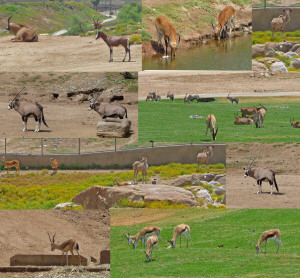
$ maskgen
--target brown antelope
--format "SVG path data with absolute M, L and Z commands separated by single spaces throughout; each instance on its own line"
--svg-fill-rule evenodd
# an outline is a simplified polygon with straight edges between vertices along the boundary
M 246 168 L 244 168 L 245 173 L 244 174 L 244 178 L 246 178 L 249 176 L 253 178 L 257 181 L 258 189 L 259 189 L 257 193 L 258 194 L 262 193 L 262 186 L 261 186 L 263 181 L 268 182 L 270 182 L 269 183 L 271 187 L 271 191 L 270 195 L 274 194 L 273 193 L 273 184 L 274 182 L 277 191 L 279 194 L 279 189 L 277 184 L 274 171 L 267 169 L 259 167 L 257 167 L 253 169 L 251 169 L 251 165 L 253 164 L 257 157 L 257 155 L 253 160 L 249 166 L 249 163 L 250 159 L 248 160 Z
M 156 235 L 152 235 L 152 236 L 148 238 L 147 243 L 147 251 L 144 251 L 147 261 L 148 262 L 152 260 L 152 254 L 154 247 L 158 248 L 158 237 Z
M 1 160 L 4 166 L 5 166 L 7 170 L 7 175 L 9 172 L 9 168 L 15 167 L 16 173 L 21 171 L 20 170 L 19 162 L 18 160 L 6 161 L 4 155 Z
M 236 120 L 235 120 L 234 124 L 239 125 L 244 125 L 253 124 L 254 120 L 255 115 L 254 117 L 254 115 L 250 117 L 239 117 L 236 113 L 235 116 Z
M 71 239 L 67 240 L 60 244 L 56 244 L 55 242 L 55 238 L 56 232 L 53 236 L 51 241 L 51 235 L 48 233 L 49 238 L 51 245 L 51 251 L 53 251 L 56 249 L 62 251 L 62 266 L 63 264 L 64 253 L 66 253 L 66 261 L 68 266 L 68 252 L 70 252 L 74 257 L 74 255 L 73 251 L 75 250 L 77 252 L 79 260 L 79 264 L 81 264 L 81 260 L 79 252 L 79 244 L 77 240 L 73 239 Z
M 272 230 L 268 230 L 262 233 L 259 239 L 257 244 L 253 243 L 253 242 L 249 244 L 253 244 L 256 248 L 256 253 L 258 254 L 260 250 L 264 253 L 266 254 L 267 250 L 267 244 L 268 240 L 273 240 L 276 242 L 277 246 L 277 252 L 276 252 L 278 255 L 279 248 L 281 244 L 283 248 L 283 254 L 284 252 L 284 247 L 282 242 L 281 241 L 281 232 L 277 229 L 270 229 Z M 265 240 L 265 251 L 262 250 L 261 245 Z
M 175 248 L 176 240 L 179 235 L 180 237 L 180 249 L 181 247 L 181 237 L 182 233 L 186 238 L 187 242 L 187 249 L 188 247 L 188 243 L 189 239 L 192 240 L 190 234 L 190 227 L 188 225 L 184 224 L 180 224 L 174 228 L 173 237 L 171 240 L 168 240 L 169 244 L 170 242 L 171 244 L 172 245 L 167 248 Z
M 290 121 L 292 127 L 293 125 L 293 128 L 300 128 L 300 122 L 295 122 L 293 118 L 293 122 L 291 119 Z
M 233 7 L 229 6 L 227 7 L 226 7 L 220 12 L 218 20 L 218 24 L 219 25 L 215 26 L 212 24 L 213 29 L 215 33 L 215 38 L 218 40 L 223 37 L 224 31 L 226 35 L 226 27 L 229 27 L 230 33 L 231 36 L 232 26 L 233 25 L 234 34 L 235 32 L 235 21 L 236 11 Z
M 232 105 L 234 101 L 237 105 L 239 102 L 239 98 L 235 97 L 230 97 L 230 92 L 227 97 L 227 99 L 231 101 Z
M 254 122 L 255 120 L 256 128 L 258 128 L 264 127 L 264 122 L 266 111 L 267 110 L 266 107 L 262 106 L 258 109 L 258 111 L 255 115 Z
M 138 181 L 137 179 L 138 177 L 138 173 L 141 172 L 142 172 L 142 183 L 147 183 L 147 180 L 146 182 L 148 168 L 147 159 L 146 157 L 141 157 L 141 160 L 139 161 L 135 161 L 132 166 L 133 166 L 134 176 L 134 183 L 136 183 L 137 185 Z
M 216 125 L 216 119 L 214 115 L 213 114 L 209 114 L 206 119 L 206 125 L 207 127 L 204 140 L 205 140 L 207 135 L 208 129 L 210 129 L 210 140 L 212 136 L 213 140 L 216 140 L 217 133 L 219 128 L 215 129 Z
M 93 19 L 93 23 L 94 27 L 96 30 L 101 29 L 102 25 L 102 22 L 99 22 L 99 20 L 101 16 L 101 14 L 95 22 L 94 16 Z
M 131 60 L 130 45 L 130 41 L 128 38 L 121 36 L 108 36 L 102 31 L 98 30 L 97 33 L 95 40 L 96 39 L 102 38 L 105 43 L 106 43 L 110 50 L 110 58 L 109 62 L 113 62 L 113 47 L 123 46 L 125 50 L 125 55 L 123 61 L 124 62 L 128 53 L 129 53 L 129 57 L 128 62 L 132 61 Z
M 119 179 L 118 178 L 114 178 L 116 179 L 112 182 L 116 183 L 117 186 L 123 186 L 132 185 L 132 183 L 130 182 L 125 182 L 127 181 L 123 182 L 119 182 Z
M 200 164 L 206 164 L 206 170 L 207 168 L 208 160 L 212 157 L 213 153 L 213 150 L 214 146 L 207 146 L 207 149 L 209 150 L 205 150 L 197 155 L 198 171 L 199 173 L 199 168 Z
M 241 113 L 242 111 L 242 116 L 245 117 L 247 115 L 253 115 L 257 114 L 257 113 L 260 108 L 264 108 L 266 109 L 265 107 L 261 105 L 261 107 L 242 107 L 240 110 Z
M 281 15 L 279 17 L 272 19 L 271 23 L 272 31 L 272 41 L 274 38 L 274 33 L 278 30 L 280 30 L 282 34 L 282 38 L 284 32 L 285 26 L 290 20 L 290 12 L 292 12 L 292 10 L 290 9 L 284 9 L 283 12 L 285 12 L 285 16 Z
M 53 173 L 50 175 L 53 175 L 57 173 L 58 169 L 59 163 L 58 159 L 50 158 L 51 164 L 52 170 L 53 168 Z
M 176 56 L 176 49 L 178 48 L 180 41 L 180 34 L 179 37 L 178 42 L 176 42 L 176 37 L 177 33 L 175 27 L 169 20 L 166 16 L 162 15 L 161 15 L 157 17 L 155 21 L 155 25 L 157 33 L 159 46 L 163 47 L 163 46 L 161 41 L 163 36 L 165 43 L 165 56 L 169 55 L 168 54 L 167 50 L 168 46 L 169 45 L 171 49 L 171 57 Z
M 153 101 L 154 100 L 153 95 L 148 94 L 146 97 L 146 101 L 152 100 Z
M 9 23 L 12 17 L 11 15 L 8 19 L 8 25 L 7 29 L 9 32 L 14 34 L 16 36 L 12 39 L 10 40 L 13 42 L 37 42 L 38 40 L 38 35 L 33 30 L 26 26 L 22 25 L 18 23 Z

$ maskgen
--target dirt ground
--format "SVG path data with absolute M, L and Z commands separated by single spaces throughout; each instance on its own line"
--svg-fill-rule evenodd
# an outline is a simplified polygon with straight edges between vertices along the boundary
M 160 95 L 165 99 L 168 92 L 173 93 L 175 97 L 182 98 L 187 94 L 198 94 L 202 96 L 226 97 L 230 92 L 233 95 L 256 96 L 273 95 L 276 93 L 287 92 L 300 92 L 299 83 L 300 74 L 296 73 L 280 73 L 268 78 L 262 76 L 251 72 L 216 71 L 144 71 L 139 73 L 139 100 L 144 100 L 150 91 L 154 91 Z
M 39 42 L 33 43 L 14 43 L 9 40 L 13 37 L 11 36 L 0 37 L 0 71 L 5 72 L 93 72 L 132 71 L 139 71 L 142 67 L 141 51 L 142 45 L 131 45 L 132 62 L 122 62 L 125 52 L 122 46 L 114 48 L 114 62 L 109 63 L 109 49 L 103 40 L 95 40 L 94 36 L 85 37 L 73 36 L 39 36 Z
M 227 182 L 226 186 L 227 202 L 227 208 L 300 208 L 299 198 L 300 194 L 299 179 L 300 181 L 300 160 L 299 143 L 227 143 Z M 263 194 L 255 194 L 258 190 L 255 179 L 250 177 L 244 178 L 244 172 L 243 168 L 246 167 L 249 157 L 253 159 L 257 154 L 258 156 L 252 167 L 261 167 L 271 169 L 275 172 L 280 194 L 276 193 L 275 185 L 273 189 L 276 194 L 270 195 L 270 187 L 268 183 L 262 182 L 262 190 Z

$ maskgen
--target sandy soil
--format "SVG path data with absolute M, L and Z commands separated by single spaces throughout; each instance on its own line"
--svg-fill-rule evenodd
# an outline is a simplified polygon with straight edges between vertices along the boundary
M 169 91 L 174 94 L 175 98 L 183 98 L 186 93 L 191 94 L 198 94 L 204 97 L 205 96 L 226 97 L 230 92 L 232 96 L 238 95 L 251 96 L 273 95 L 276 93 L 289 92 L 300 92 L 299 83 L 300 74 L 296 73 L 283 73 L 267 78 L 260 75 L 249 72 L 217 71 L 144 71 L 139 73 L 139 100 L 145 100 L 146 96 L 150 91 L 154 91 L 161 95 L 164 99 Z M 254 78 L 250 76 L 254 74 Z
M 280 143 L 238 143 L 227 143 L 227 208 L 300 208 L 299 198 L 300 194 L 299 179 L 300 163 L 299 143 L 288 144 Z M 255 179 L 250 177 L 244 178 L 244 173 L 243 168 L 245 167 L 250 156 L 253 158 L 258 154 L 258 159 L 254 162 L 254 167 L 262 167 L 272 169 L 276 174 L 276 179 L 279 189 L 280 194 L 276 194 L 270 195 L 270 187 L 268 183 L 263 182 L 262 187 L 263 194 L 255 194 L 258 190 Z
M 103 40 L 97 40 L 93 37 L 63 36 L 54 37 L 50 36 L 39 36 L 39 42 L 35 43 L 16 43 L 10 42 L 12 36 L 0 37 L 0 72 L 30 72 L 34 71 L 39 72 L 89 72 L 128 71 L 136 71 L 141 70 L 142 66 L 141 57 L 141 45 L 131 45 L 132 62 L 122 62 L 125 52 L 123 47 L 114 48 L 114 62 L 109 64 L 109 49 Z

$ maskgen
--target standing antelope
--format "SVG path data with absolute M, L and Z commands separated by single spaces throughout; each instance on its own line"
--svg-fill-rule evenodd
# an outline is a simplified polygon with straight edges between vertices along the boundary
M 243 117 L 246 117 L 246 115 L 254 115 L 258 112 L 258 108 L 256 107 L 242 107 L 240 110 L 242 114 Z
M 180 249 L 181 247 L 181 237 L 182 233 L 186 238 L 187 242 L 187 249 L 188 247 L 188 243 L 189 239 L 192 240 L 190 234 L 190 227 L 188 225 L 184 224 L 180 224 L 174 228 L 173 237 L 172 239 L 167 242 L 171 243 L 171 247 L 170 245 L 169 248 L 175 248 L 176 240 L 179 235 L 180 237 Z
M 293 122 L 291 119 L 290 121 L 292 127 L 293 125 L 293 128 L 300 128 L 300 122 L 295 122 L 293 118 Z
M 141 159 L 140 161 L 136 161 L 133 163 L 134 179 L 134 183 L 138 183 L 137 179 L 138 177 L 138 173 L 141 172 L 142 172 L 142 183 L 147 183 L 146 180 L 148 168 L 147 159 L 146 157 L 141 157 Z
M 157 249 L 158 245 L 158 237 L 156 235 L 152 235 L 152 236 L 148 238 L 147 243 L 147 251 L 144 251 L 144 252 L 146 256 L 147 262 L 148 262 L 152 260 L 152 256 L 153 248 L 156 247 Z
M 273 18 L 271 22 L 272 32 L 272 41 L 274 38 L 274 33 L 278 30 L 280 30 L 282 33 L 282 38 L 284 32 L 285 26 L 290 20 L 290 12 L 292 12 L 292 10 L 290 9 L 284 9 L 283 12 L 285 12 L 285 16 L 281 15 L 279 17 L 275 18 Z
M 60 244 L 56 244 L 55 242 L 55 238 L 56 232 L 53 236 L 51 241 L 51 238 L 49 232 L 48 234 L 51 245 L 51 251 L 53 251 L 56 249 L 62 251 L 62 263 L 63 265 L 63 261 L 64 253 L 66 253 L 66 258 L 67 264 L 68 266 L 68 252 L 70 252 L 74 257 L 74 252 L 73 254 L 74 248 L 76 252 L 77 252 L 79 260 L 79 264 L 81 264 L 81 260 L 79 252 L 79 244 L 77 240 L 73 239 L 71 239 L 67 240 Z
M 157 17 L 155 21 L 155 25 L 157 33 L 159 46 L 163 47 L 162 43 L 161 41 L 163 36 L 165 43 L 165 55 L 166 57 L 168 55 L 167 51 L 168 45 L 170 46 L 171 50 L 171 57 L 176 56 L 176 49 L 178 48 L 180 41 L 180 34 L 179 37 L 178 42 L 176 42 L 176 37 L 177 33 L 175 27 L 169 20 L 166 16 L 162 15 L 161 15 Z
M 213 29 L 215 33 L 215 37 L 217 40 L 221 40 L 219 39 L 222 38 L 224 31 L 226 35 L 226 28 L 224 27 L 229 27 L 230 33 L 229 33 L 231 36 L 232 26 L 233 25 L 234 34 L 235 32 L 235 22 L 236 10 L 231 6 L 227 6 L 229 7 L 226 7 L 220 12 L 218 20 L 218 24 L 219 25 L 215 26 L 212 24 Z
M 167 98 L 171 98 L 170 99 L 173 103 L 174 99 L 174 94 L 171 94 L 169 91 L 167 94 Z
M 154 100 L 153 95 L 148 94 L 146 97 L 146 101 L 151 100 L 153 101 Z
M 102 25 L 102 22 L 99 22 L 99 20 L 101 16 L 101 14 L 95 22 L 94 16 L 93 19 L 93 23 L 94 27 L 96 30 L 101 29 Z
M 239 98 L 235 97 L 230 97 L 230 92 L 227 97 L 227 99 L 231 101 L 232 105 L 234 101 L 237 105 L 239 102 Z
M 269 183 L 271 187 L 271 196 L 273 193 L 273 184 L 274 182 L 277 191 L 279 194 L 279 188 L 278 188 L 276 180 L 274 171 L 267 169 L 266 169 L 259 167 L 252 169 L 251 170 L 251 165 L 253 164 L 257 157 L 257 155 L 253 160 L 249 166 L 249 163 L 250 159 L 248 160 L 246 168 L 244 168 L 245 173 L 244 174 L 244 178 L 246 178 L 249 176 L 253 178 L 257 181 L 258 188 L 259 190 L 257 193 L 257 194 L 262 193 L 262 181 L 264 181 L 269 182 Z
M 262 233 L 259 239 L 257 244 L 253 243 L 253 242 L 249 244 L 253 244 L 256 248 L 256 253 L 258 254 L 260 250 L 264 253 L 266 254 L 267 250 L 267 244 L 268 240 L 273 240 L 276 242 L 277 246 L 277 252 L 276 252 L 278 255 L 279 248 L 281 244 L 283 248 L 283 254 L 284 252 L 284 247 L 282 242 L 281 241 L 281 232 L 277 229 L 270 229 L 272 230 L 268 230 Z M 265 251 L 262 250 L 261 245 L 265 240 Z
M 254 122 L 255 120 L 256 128 L 258 128 L 264 127 L 264 120 L 267 108 L 265 107 L 261 105 L 261 106 L 258 110 L 258 111 L 255 115 Z
M 207 149 L 209 150 L 205 150 L 197 155 L 198 171 L 199 173 L 199 168 L 200 164 L 206 164 L 206 170 L 207 168 L 208 160 L 212 157 L 213 153 L 213 150 L 214 146 L 207 146 Z
M 19 162 L 18 160 L 6 161 L 4 155 L 1 160 L 4 166 L 5 166 L 7 170 L 7 175 L 9 172 L 9 168 L 15 167 L 16 173 L 21 171 L 20 170 Z
M 205 140 L 207 135 L 208 129 L 210 129 L 210 140 L 212 136 L 213 140 L 216 140 L 217 133 L 218 131 L 218 127 L 215 131 L 216 121 L 216 119 L 214 115 L 213 114 L 209 114 L 206 119 L 206 125 L 207 127 L 204 140 Z
M 117 186 L 123 186 L 132 185 L 132 183 L 130 182 L 125 182 L 127 181 L 123 182 L 119 182 L 119 178 L 118 180 L 117 176 L 113 182 L 116 183 Z
M 35 31 L 34 31 L 28 27 L 20 24 L 18 23 L 9 23 L 12 17 L 11 15 L 8 19 L 8 25 L 7 30 L 15 35 L 15 37 L 10 40 L 13 42 L 37 42 L 38 40 L 38 36 Z
M 106 43 L 110 50 L 110 58 L 109 62 L 113 62 L 113 47 L 117 47 L 121 45 L 124 47 L 125 51 L 125 55 L 123 61 L 124 62 L 128 53 L 129 53 L 129 57 L 128 62 L 132 61 L 131 60 L 130 45 L 130 41 L 128 38 L 121 36 L 108 36 L 102 31 L 98 30 L 97 33 L 95 40 L 96 39 L 102 38 L 105 43 Z
M 53 175 L 57 173 L 58 169 L 59 163 L 58 159 L 50 158 L 51 164 L 52 170 L 53 168 L 53 173 L 50 175 Z

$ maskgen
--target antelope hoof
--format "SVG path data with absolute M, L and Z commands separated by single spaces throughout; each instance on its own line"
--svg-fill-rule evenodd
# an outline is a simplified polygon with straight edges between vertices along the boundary
M 36 129 L 34 132 L 38 132 L 40 131 Z
M 28 129 L 23 129 L 23 132 L 26 132 L 27 130 Z

